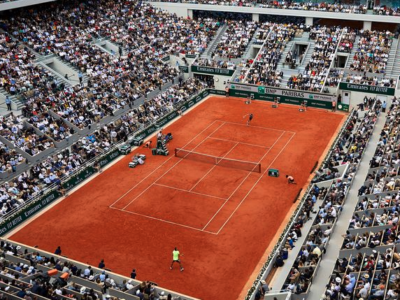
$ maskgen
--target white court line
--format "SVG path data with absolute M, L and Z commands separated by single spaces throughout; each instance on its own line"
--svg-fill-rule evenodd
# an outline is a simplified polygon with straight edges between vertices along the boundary
M 216 165 L 217 167 L 219 162 L 217 160 L 217 163 L 207 172 L 206 173 L 206 174 L 199 179 L 190 190 L 190 192 L 207 176 L 211 171 L 215 169 Z M 236 143 L 222 158 L 222 159 L 226 157 L 228 154 L 232 152 L 232 150 L 240 143 Z
M 155 169 L 141 180 L 130 189 L 124 194 L 120 197 L 113 203 L 108 207 L 112 207 L 115 204 L 125 196 L 131 191 L 144 181 L 160 168 L 170 160 L 175 157 L 173 156 L 172 156 L 169 158 Z M 205 131 L 210 127 L 216 122 L 220 120 L 216 120 L 213 122 L 204 129 L 192 139 L 185 145 L 184 144 L 183 148 L 190 144 L 190 143 Z
M 254 147 L 266 148 L 270 148 L 271 147 L 265 146 L 264 146 L 253 144 L 241 142 L 237 142 L 240 144 L 248 145 Z M 212 139 L 217 140 L 231 142 L 235 142 L 237 141 L 231 140 L 218 138 L 212 137 L 208 137 L 208 139 Z
M 180 191 L 182 191 L 186 192 L 203 196 L 214 198 L 226 201 L 228 199 L 220 197 L 206 194 L 195 192 L 188 190 L 178 188 L 156 183 L 154 183 L 155 186 L 159 186 L 163 187 Z
M 297 132 L 288 131 L 272 128 L 259 126 L 255 126 L 251 125 L 247 126 L 246 124 L 236 123 L 237 122 L 222 121 L 228 124 L 233 124 L 243 126 L 250 128 L 259 128 L 267 130 L 272 130 L 284 132 L 293 133 L 295 134 Z M 221 121 L 223 120 L 218 120 Z
M 268 155 L 271 150 L 281 138 L 284 134 L 286 132 L 283 132 L 273 144 L 268 150 L 261 158 L 258 163 L 260 164 L 263 159 Z M 249 172 L 249 173 L 239 185 L 232 193 L 228 198 L 228 200 L 232 197 L 244 182 L 251 174 L 253 172 Z
M 189 229 L 195 230 L 196 231 L 205 232 L 211 234 L 216 235 L 216 233 L 208 231 L 201 230 L 201 229 L 186 225 L 181 224 L 166 220 L 154 217 L 149 216 L 134 212 L 120 209 L 113 207 L 109 207 L 112 209 L 139 216 L 154 220 L 155 220 L 170 224 L 175 225 Z
M 253 172 L 248 172 L 248 173 L 236 188 L 231 194 L 223 205 L 221 205 L 221 206 L 214 215 L 205 226 L 203 229 L 204 230 L 212 221 L 222 209 L 225 205 L 237 191 L 247 179 L 250 175 Z M 285 131 L 282 132 L 282 133 L 274 143 L 268 150 L 261 158 L 258 162 L 259 163 L 266 157 L 271 150 L 281 138 L 284 135 Z M 260 176 L 260 177 L 261 178 L 263 175 Z
M 244 201 L 249 195 L 255 187 L 268 171 L 268 170 L 288 145 L 295 135 L 295 132 L 292 136 L 278 154 L 275 158 L 270 164 L 259 179 L 258 179 L 249 191 L 244 197 L 235 209 L 224 223 L 217 233 L 218 235 L 239 208 Z
M 133 199 L 125 206 L 121 209 L 124 210 L 126 208 L 138 198 L 142 195 L 148 190 L 163 177 L 171 170 L 183 160 L 185 158 L 181 158 L 165 172 L 155 180 L 153 181 L 151 185 L 150 185 L 145 189 L 138 195 Z M 201 145 L 202 145 L 203 142 L 206 141 L 208 136 L 202 140 L 198 145 L 191 150 L 190 151 L 190 152 L 193 151 Z M 217 131 L 221 127 L 225 124 L 223 123 L 216 129 L 210 134 L 212 134 Z M 171 158 L 174 157 L 173 155 Z

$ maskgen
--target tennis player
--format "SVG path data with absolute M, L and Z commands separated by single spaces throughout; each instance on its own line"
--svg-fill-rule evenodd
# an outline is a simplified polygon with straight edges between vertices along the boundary
M 253 99 L 252 100 L 253 96 L 252 98 L 253 93 L 252 95 L 249 94 L 246 101 L 245 100 L 245 104 L 251 104 Z
M 150 141 L 152 140 L 148 141 L 144 144 L 143 148 L 151 148 L 152 141 Z
M 180 253 L 176 246 L 175 248 L 172 252 L 173 258 L 170 268 L 172 271 L 174 263 L 176 262 L 180 265 L 180 269 L 181 273 L 184 269 L 182 266 L 180 259 Z
M 297 184 L 294 180 L 293 176 L 289 175 L 286 175 L 286 177 L 289 185 L 290 184 Z
M 298 110 L 305 112 L 307 111 L 307 103 L 308 102 L 305 101 L 301 102 L 300 107 L 300 109 Z
M 247 123 L 247 126 L 249 126 L 253 118 L 253 114 L 251 113 L 249 114 L 247 114 L 242 117 L 245 118 L 247 116 L 249 116 Z
M 225 96 L 228 97 L 229 97 L 229 85 L 226 85 L 225 88 Z

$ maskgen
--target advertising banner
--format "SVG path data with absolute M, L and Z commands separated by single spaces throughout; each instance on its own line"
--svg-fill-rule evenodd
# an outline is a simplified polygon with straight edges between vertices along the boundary
M 52 191 L 45 195 L 40 199 L 36 201 L 30 203 L 0 224 L 0 235 L 4 235 L 9 231 L 13 229 L 48 205 L 57 199 L 61 194 L 57 191 Z
M 254 85 L 236 84 L 232 83 L 230 86 L 231 90 L 243 91 L 262 94 L 267 94 L 273 96 L 281 96 L 286 97 L 297 98 L 307 100 L 312 100 L 332 102 L 332 101 L 336 100 L 336 96 L 326 94 L 306 92 L 304 91 L 288 89 L 284 89 L 271 87 L 258 86 Z
M 351 83 L 347 83 L 341 82 L 339 86 L 340 89 L 343 90 L 353 91 L 360 92 L 377 94 L 384 95 L 392 96 L 396 93 L 394 88 L 386 87 L 375 86 L 367 85 L 363 85 Z
M 218 68 L 206 67 L 196 66 L 192 66 L 191 69 L 192 72 L 197 73 L 212 75 L 213 75 L 232 76 L 235 70 L 226 69 Z

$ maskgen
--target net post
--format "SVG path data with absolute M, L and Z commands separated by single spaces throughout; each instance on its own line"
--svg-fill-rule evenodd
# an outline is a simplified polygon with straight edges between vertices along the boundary
M 175 157 L 177 157 L 177 154 L 178 148 L 176 148 L 175 147 L 174 152 Z

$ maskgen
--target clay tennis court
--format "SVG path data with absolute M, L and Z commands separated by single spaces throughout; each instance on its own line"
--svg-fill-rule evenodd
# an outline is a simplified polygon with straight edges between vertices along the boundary
M 246 106 L 243 99 L 219 97 L 211 97 L 164 129 L 164 133 L 172 132 L 174 138 L 168 145 L 170 156 L 152 156 L 149 149 L 139 148 L 134 152 L 147 154 L 146 163 L 133 169 L 128 168 L 132 153 L 99 175 L 13 235 L 10 239 L 29 245 L 37 245 L 42 249 L 53 252 L 60 245 L 65 256 L 95 265 L 103 258 L 107 267 L 115 272 L 129 276 L 132 268 L 137 268 L 138 280 L 151 280 L 163 287 L 202 299 L 237 299 L 243 288 L 259 262 L 287 215 L 300 188 L 306 184 L 315 163 L 321 157 L 346 115 L 312 108 L 301 114 L 296 106 L 282 105 L 277 109 L 271 108 L 271 103 L 256 101 Z M 174 246 L 184 254 L 182 261 L 185 270 L 180 272 L 177 264 L 172 272 L 169 268 Z M 270 168 L 279 169 L 281 176 L 277 178 L 269 177 L 266 171 Z M 287 185 L 285 174 L 291 174 L 296 179 L 297 185 Z M 247 117 L 242 117 L 253 112 L 254 118 L 250 126 L 246 126 Z M 177 158 L 173 152 L 177 148 L 181 149 Z

